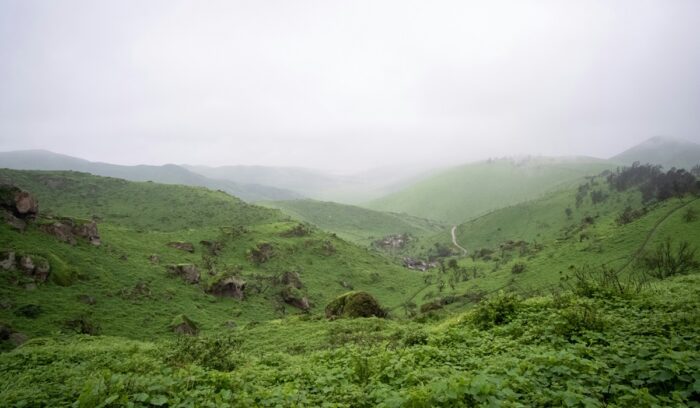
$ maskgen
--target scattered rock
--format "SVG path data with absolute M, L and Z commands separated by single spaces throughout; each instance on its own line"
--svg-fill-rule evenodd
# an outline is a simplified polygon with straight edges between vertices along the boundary
M 403 259 L 403 263 L 406 268 L 413 270 L 417 270 L 425 272 L 429 269 L 434 268 L 438 266 L 437 262 L 428 262 L 418 259 L 417 259 L 407 257 Z
M 15 251 L 0 251 L 0 268 L 7 270 L 14 269 L 16 266 Z
M 186 335 L 197 335 L 199 330 L 197 324 L 185 315 L 182 314 L 175 317 L 172 321 L 169 327 L 174 333 Z
M 153 254 L 148 257 L 150 258 L 148 258 L 151 264 L 156 264 L 160 263 L 160 258 L 158 255 L 154 254 Z
M 223 244 L 221 242 L 217 241 L 205 240 L 203 240 L 199 243 L 204 246 L 209 254 L 213 256 L 219 256 L 223 248 Z
M 128 256 L 125 254 L 123 254 L 119 256 L 119 259 L 123 261 L 127 261 L 128 260 Z
M 179 276 L 184 279 L 187 283 L 194 284 L 199 282 L 200 278 L 200 272 L 194 264 L 178 264 L 176 265 L 170 265 L 166 266 L 168 273 L 174 275 Z
M 35 255 L 21 255 L 17 263 L 17 268 L 27 276 L 32 277 L 37 282 L 45 282 L 49 276 L 50 268 L 49 262 L 43 257 Z M 5 260 L 9 262 L 9 259 Z
M 353 290 L 354 288 L 352 284 L 346 281 L 340 281 L 339 284 L 344 288 L 349 290 Z
M 46 233 L 55 236 L 59 241 L 66 242 L 72 245 L 77 245 L 77 238 L 82 238 L 86 240 L 91 244 L 95 246 L 101 246 L 101 241 L 95 220 L 88 221 L 69 218 L 54 219 L 47 223 L 41 224 L 40 229 Z
M 284 302 L 289 305 L 300 309 L 304 311 L 310 311 L 311 305 L 307 297 L 302 294 L 298 289 L 292 286 L 288 286 L 281 291 L 281 296 Z
M 267 262 L 274 254 L 274 249 L 271 243 L 262 242 L 264 243 L 258 243 L 256 247 L 248 251 L 248 257 L 250 261 L 256 264 L 261 264 Z
M 373 316 L 380 317 L 386 317 L 387 313 L 382 309 L 376 299 L 368 293 L 359 291 L 349 292 L 338 297 L 326 306 L 325 312 L 327 318 L 331 319 L 342 318 L 346 318 L 369 317 Z
M 0 185 L 0 207 L 10 212 L 16 217 L 22 219 L 34 219 L 38 215 L 39 209 L 38 200 L 28 192 L 21 189 L 15 186 L 4 184 L 6 185 Z
M 288 271 L 283 274 L 280 278 L 280 283 L 284 285 L 291 286 L 297 289 L 300 289 L 304 286 L 298 273 L 299 272 Z
M 386 251 L 402 249 L 406 246 L 406 244 L 412 240 L 411 234 L 393 234 L 380 239 L 373 242 L 373 246 Z
M 195 249 L 193 244 L 188 242 L 174 241 L 175 242 L 170 242 L 166 245 L 172 248 L 184 251 L 191 253 L 194 253 Z
M 240 278 L 234 277 L 226 277 L 216 282 L 209 288 L 208 293 L 218 296 L 228 297 L 232 297 L 240 300 L 244 300 L 245 294 L 246 282 Z

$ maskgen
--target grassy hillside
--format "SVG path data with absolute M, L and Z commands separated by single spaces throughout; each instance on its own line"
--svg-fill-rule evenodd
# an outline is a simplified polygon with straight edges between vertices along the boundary
M 403 212 L 411 215 L 455 223 L 459 223 L 492 210 L 535 198 L 554 190 L 563 188 L 588 175 L 596 174 L 605 169 L 612 167 L 608 162 L 592 159 L 564 159 L 531 158 L 519 160 L 509 159 L 493 160 L 456 167 L 430 177 L 398 192 L 368 203 L 366 207 L 382 211 Z
M 52 264 L 48 283 L 33 284 L 18 271 L 2 272 L 0 320 L 29 337 L 72 331 L 67 322 L 83 319 L 100 328 L 101 334 L 147 339 L 173 335 L 168 327 L 174 317 L 182 313 L 199 324 L 203 332 L 220 329 L 225 324 L 244 324 L 302 312 L 286 301 L 284 293 L 299 300 L 306 298 L 311 304 L 310 312 L 321 313 L 327 302 L 350 289 L 370 291 L 386 308 L 398 305 L 422 284 L 419 275 L 392 264 L 383 257 L 320 230 L 289 221 L 278 211 L 250 205 L 226 194 L 199 188 L 130 182 L 71 172 L 30 172 L 1 170 L 0 177 L 36 194 L 40 202 L 40 212 L 83 219 L 97 217 L 102 246 L 96 247 L 82 241 L 72 246 L 41 230 L 39 225 L 48 221 L 40 219 L 21 234 L 4 224 L 0 228 L 0 249 L 38 256 Z M 244 301 L 207 293 L 216 283 L 229 277 L 246 282 Z M 202 276 L 197 284 L 190 284 L 179 277 L 168 274 L 167 266 L 193 263 Z M 29 318 L 16 311 L 28 305 L 40 306 L 41 311 L 36 318 Z M 301 280 L 299 288 L 292 288 L 281 280 L 286 272 Z M 191 253 L 168 246 L 172 242 L 191 242 L 195 250 Z M 214 255 L 203 241 L 215 242 L 218 248 Z M 94 304 L 85 304 L 85 297 L 93 298 Z
M 36 190 L 42 207 L 83 218 L 98 213 L 102 244 L 99 248 L 81 241 L 74 246 L 57 241 L 32 223 L 24 234 L 0 225 L 0 248 L 40 255 L 52 263 L 49 282 L 36 285 L 14 271 L 0 270 L 0 346 L 8 352 L 0 353 L 0 406 L 186 406 L 279 407 L 318 406 L 340 407 L 607 406 L 692 406 L 700 397 L 700 314 L 700 278 L 697 253 L 680 269 L 670 261 L 663 265 L 663 276 L 655 276 L 638 260 L 649 256 L 670 237 L 674 251 L 682 239 L 700 247 L 700 198 L 692 194 L 643 202 L 639 188 L 611 189 L 604 176 L 587 179 L 584 185 L 495 212 L 459 227 L 459 239 L 481 249 L 479 256 L 444 258 L 442 267 L 424 273 L 410 272 L 369 251 L 313 227 L 288 220 L 275 210 L 252 206 L 224 194 L 201 189 L 126 182 L 75 173 L 1 171 L 2 178 Z M 322 307 L 350 287 L 372 293 L 389 312 L 389 318 L 326 319 Z M 247 281 L 244 300 L 209 295 L 204 290 L 224 276 Z M 165 264 L 195 263 L 203 272 L 200 283 L 189 284 L 164 272 Z M 308 297 L 314 305 L 307 314 L 286 303 L 281 295 L 291 284 L 281 282 L 290 276 L 304 283 L 291 291 Z M 168 325 L 191 320 L 198 324 L 198 335 L 175 335 Z M 167 246 L 171 241 L 194 242 L 193 254 Z M 19 333 L 29 335 L 29 341 L 11 351 L 9 344 Z M 174 218 L 150 225 L 158 210 Z M 336 214 L 339 208 L 322 202 L 321 208 Z M 216 255 L 205 241 L 220 243 Z M 617 222 L 629 205 L 624 224 Z M 57 277 L 73 277 L 72 283 Z
M 360 407 L 619 406 L 693 406 L 700 396 L 699 381 L 700 363 L 699 276 L 695 274 L 657 282 L 656 287 L 633 295 L 617 296 L 599 292 L 586 294 L 577 290 L 523 300 L 503 293 L 474 308 L 438 322 L 406 322 L 376 319 L 326 321 L 291 318 L 228 330 L 214 336 L 153 342 L 111 337 L 63 336 L 33 340 L 22 347 L 0 356 L 0 402 L 7 406 L 172 406 L 290 407 L 305 406 Z
M 441 223 L 402 214 L 375 211 L 355 206 L 311 200 L 291 200 L 262 203 L 263 205 L 279 209 L 297 219 L 314 224 L 324 230 L 336 233 L 340 237 L 359 244 L 368 245 L 380 238 L 394 234 L 410 234 L 416 237 L 428 235 L 446 228 Z
M 125 166 L 106 163 L 94 162 L 41 150 L 30 150 L 26 151 L 0 152 L 0 168 L 7 168 L 21 170 L 66 170 L 84 172 L 102 176 L 119 178 L 132 181 L 150 181 L 161 183 L 203 187 L 222 190 L 250 202 L 268 200 L 275 200 L 301 198 L 300 195 L 292 191 L 254 183 L 237 183 L 232 181 L 206 177 L 191 171 L 183 167 L 171 164 L 160 166 L 143 165 L 131 166 Z

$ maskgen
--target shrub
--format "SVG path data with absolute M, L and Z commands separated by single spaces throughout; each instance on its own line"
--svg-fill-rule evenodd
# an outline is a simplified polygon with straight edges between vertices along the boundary
M 216 370 L 225 371 L 229 371 L 234 369 L 240 364 L 236 353 L 242 341 L 235 336 L 228 333 L 223 335 L 195 337 L 185 336 L 179 336 L 175 341 L 167 343 L 159 350 L 164 360 L 170 364 L 177 365 L 194 364 Z
M 99 335 L 101 331 L 100 326 L 83 315 L 74 319 L 65 321 L 64 326 L 66 329 L 71 330 L 79 334 L 95 335 Z
M 694 208 L 690 207 L 684 212 L 683 216 L 683 220 L 688 223 L 695 221 L 698 217 L 697 212 Z
M 574 267 L 572 274 L 563 278 L 562 282 L 562 286 L 580 296 L 592 298 L 597 297 L 624 296 L 639 293 L 646 284 L 646 280 L 637 276 L 629 276 L 624 281 L 621 277 L 621 271 L 602 265 L 598 267 L 594 267 L 589 265 L 585 265 L 581 267 Z
M 563 309 L 559 313 L 561 320 L 555 326 L 555 333 L 571 339 L 572 337 L 585 331 L 602 331 L 605 326 L 605 322 L 600 315 L 595 305 L 590 302 L 580 302 Z
M 517 263 L 516 263 L 512 266 L 511 271 L 512 274 L 520 274 L 526 271 L 526 265 L 523 263 L 519 262 Z
M 480 303 L 476 308 L 473 315 L 473 321 L 480 329 L 487 329 L 494 326 L 502 325 L 509 322 L 515 315 L 521 303 L 520 298 L 515 294 L 501 291 L 496 295 Z
M 645 272 L 654 277 L 660 279 L 680 274 L 684 274 L 693 269 L 698 268 L 699 264 L 695 258 L 696 248 L 690 246 L 687 241 L 681 241 L 674 252 L 671 239 L 667 238 L 663 243 L 659 244 L 655 250 L 646 254 L 639 258 L 639 265 L 643 268 Z
M 18 307 L 15 311 L 15 315 L 19 316 L 33 319 L 37 317 L 41 314 L 43 310 L 41 306 L 32 304 L 29 304 Z
M 368 317 L 374 316 L 379 317 L 386 317 L 387 313 L 382 309 L 376 299 L 366 292 L 356 291 L 354 292 L 349 292 L 338 297 L 326 306 L 325 312 L 327 318 L 338 318 L 343 317 L 347 318 Z

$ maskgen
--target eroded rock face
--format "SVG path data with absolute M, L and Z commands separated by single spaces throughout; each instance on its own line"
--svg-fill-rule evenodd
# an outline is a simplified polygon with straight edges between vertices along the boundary
M 210 293 L 217 296 L 232 297 L 241 300 L 243 300 L 245 296 L 245 292 L 246 282 L 239 278 L 233 277 L 229 277 L 220 280 L 211 286 L 208 291 Z
M 3 270 L 7 270 L 14 269 L 16 265 L 16 259 L 14 251 L 0 251 L 0 266 Z
M 78 238 L 85 239 L 91 244 L 97 246 L 101 246 L 101 241 L 95 220 L 87 221 L 80 221 L 69 218 L 62 218 L 60 219 L 52 220 L 52 222 L 40 225 L 40 229 L 46 233 L 55 236 L 58 240 L 69 243 L 76 246 Z
M 179 276 L 188 283 L 193 284 L 198 283 L 200 279 L 200 272 L 194 264 L 179 264 L 175 265 L 169 265 L 166 267 L 168 272 L 172 275 Z
M 194 253 L 194 246 L 192 243 L 186 242 L 181 242 L 178 241 L 174 242 L 169 242 L 166 246 L 180 250 L 192 253 Z
M 38 213 L 39 208 L 38 204 L 38 200 L 28 192 L 24 191 L 21 191 L 16 194 L 14 199 L 16 212 L 21 216 L 30 217 L 35 217 Z
M 44 282 L 47 280 L 50 270 L 50 265 L 44 258 L 33 255 L 22 255 L 17 262 L 17 266 L 20 271 L 24 272 L 24 274 L 33 278 L 37 282 Z
M 174 333 L 193 336 L 198 334 L 199 329 L 197 324 L 186 316 L 184 315 L 177 315 L 170 324 L 170 328 Z
M 203 240 L 199 243 L 204 246 L 209 254 L 213 256 L 216 256 L 220 255 L 223 248 L 223 244 L 222 243 L 218 241 L 207 240 Z
M 24 231 L 28 221 L 35 219 L 39 212 L 38 200 L 31 194 L 15 186 L 5 184 L 0 186 L 0 212 L 5 222 L 18 231 Z
M 289 305 L 300 309 L 304 311 L 307 311 L 311 309 L 311 305 L 310 302 L 306 296 L 298 290 L 293 287 L 289 286 L 282 290 L 281 295 L 284 302 Z
M 280 283 L 286 285 L 291 286 L 297 289 L 300 289 L 304 286 L 299 275 L 297 272 L 289 271 L 283 274 L 280 279 Z

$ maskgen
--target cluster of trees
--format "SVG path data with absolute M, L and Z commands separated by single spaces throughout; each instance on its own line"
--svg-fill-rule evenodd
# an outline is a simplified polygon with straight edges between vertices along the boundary
M 695 194 L 700 192 L 700 183 L 694 174 L 683 169 L 672 168 L 666 172 L 662 170 L 661 166 L 657 166 L 648 164 L 642 165 L 635 163 L 630 167 L 618 168 L 616 172 L 612 172 L 608 175 L 607 180 L 611 187 L 619 191 L 624 191 L 632 187 L 638 186 L 643 196 L 643 200 L 647 202 L 653 199 L 661 201 L 673 197 L 679 197 L 691 193 Z M 700 171 L 696 166 L 692 171 Z

